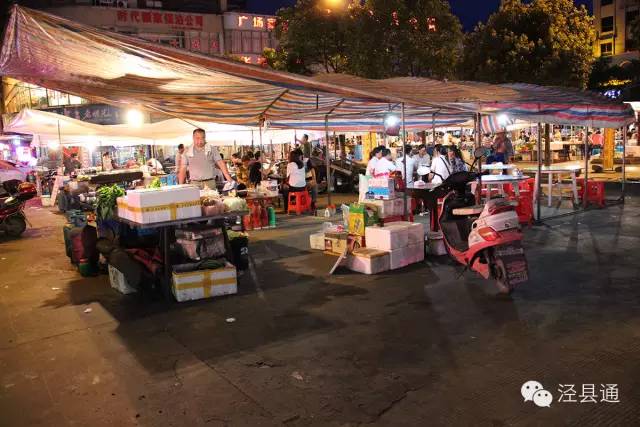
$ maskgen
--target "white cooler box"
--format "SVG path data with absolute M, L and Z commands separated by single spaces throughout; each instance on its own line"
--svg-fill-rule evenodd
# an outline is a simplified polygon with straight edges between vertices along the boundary
M 388 252 L 390 256 L 390 269 L 393 270 L 405 267 L 415 263 L 424 261 L 424 242 L 393 250 Z
M 197 186 L 187 185 L 177 185 L 175 186 L 166 186 L 159 189 L 152 189 L 130 190 L 125 197 L 121 197 L 117 199 L 118 211 L 118 216 L 136 222 L 145 224 L 197 217 L 201 216 L 200 191 Z
M 382 227 L 378 226 L 368 227 L 365 230 L 365 234 L 366 244 L 368 248 L 376 249 L 386 251 L 394 250 L 408 246 L 408 228 L 405 226 L 387 226 Z
M 385 218 L 395 216 L 404 215 L 404 197 L 398 197 L 393 199 L 387 200 L 370 200 L 368 199 L 364 201 L 364 204 L 369 207 L 374 208 L 377 212 L 379 218 Z M 407 207 L 410 211 L 412 201 L 409 196 L 407 199 Z
M 229 263 L 224 267 L 212 270 L 201 270 L 189 272 L 173 273 L 172 287 L 172 291 L 177 301 L 181 302 L 237 293 L 237 274 L 235 266 Z
M 352 255 L 349 256 L 348 261 L 348 268 L 353 271 L 369 275 L 381 273 L 390 269 L 390 261 L 389 252 L 382 251 L 369 248 L 360 248 L 353 251 Z
M 402 226 L 407 228 L 408 234 L 408 245 L 414 245 L 419 243 L 424 244 L 425 240 L 425 229 L 424 224 L 420 223 L 414 222 L 399 221 L 386 224 L 386 226 Z

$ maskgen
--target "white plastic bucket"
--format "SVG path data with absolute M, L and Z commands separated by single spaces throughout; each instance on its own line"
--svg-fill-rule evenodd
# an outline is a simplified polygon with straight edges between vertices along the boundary
M 445 244 L 443 235 L 441 231 L 427 231 L 428 246 L 429 254 L 437 256 L 447 255 L 447 252 Z

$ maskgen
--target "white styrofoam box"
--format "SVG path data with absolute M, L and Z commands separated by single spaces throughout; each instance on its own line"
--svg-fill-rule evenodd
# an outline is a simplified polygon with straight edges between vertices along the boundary
M 127 204 L 132 207 L 144 207 L 159 206 L 174 203 L 188 202 L 200 199 L 200 191 L 198 187 L 193 185 L 176 185 L 172 186 L 165 186 L 158 189 L 145 189 L 131 190 L 127 191 Z
M 365 228 L 365 236 L 367 247 L 369 248 L 387 251 L 405 247 L 408 246 L 408 228 L 404 226 L 386 226 L 382 227 L 378 226 L 374 226 Z
M 237 293 L 237 274 L 236 269 L 232 264 L 228 263 L 225 267 L 213 270 L 200 270 L 189 272 L 177 273 L 173 272 L 172 291 L 177 301 L 181 302 Z
M 405 267 L 409 265 L 409 260 L 407 256 L 407 247 L 402 247 L 392 250 L 388 251 L 389 255 L 390 266 L 390 270 L 393 270 Z
M 316 232 L 318 233 L 311 234 L 310 237 L 310 245 L 311 249 L 320 250 L 325 250 L 325 233 L 323 232 Z
M 425 257 L 425 244 L 423 240 L 422 242 L 414 244 L 410 244 L 406 249 L 406 255 L 410 265 L 412 264 L 424 261 Z
M 424 244 L 425 238 L 425 229 L 424 224 L 416 222 L 399 221 L 397 222 L 392 222 L 385 225 L 388 226 L 403 226 L 407 227 L 408 231 L 408 245 L 420 244 Z
M 159 189 L 128 190 L 126 197 L 117 198 L 118 216 L 140 223 L 151 223 L 198 217 L 202 215 L 200 203 L 200 191 L 197 186 L 185 185 L 178 185 L 174 186 L 166 186 Z
M 433 255 L 438 256 L 447 255 L 447 250 L 445 244 L 443 235 L 441 231 L 434 232 L 430 231 L 427 233 L 429 253 Z
M 348 268 L 354 271 L 368 275 L 381 273 L 390 269 L 390 260 L 388 252 L 367 248 L 361 248 L 353 251 L 352 255 L 349 256 L 348 261 Z
M 369 207 L 377 209 L 376 210 L 379 218 L 385 218 L 398 215 L 402 215 L 404 212 L 404 208 L 403 199 L 394 198 L 396 199 L 384 200 L 372 200 L 368 199 L 364 201 L 364 204 Z M 410 208 L 410 202 L 408 199 L 408 205 Z
M 109 278 L 111 287 L 117 290 L 123 294 L 129 294 L 137 292 L 137 289 L 129 285 L 123 273 L 111 265 L 108 266 Z

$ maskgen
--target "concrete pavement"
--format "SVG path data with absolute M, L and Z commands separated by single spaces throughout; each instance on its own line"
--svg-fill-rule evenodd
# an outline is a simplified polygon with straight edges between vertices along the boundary
M 640 293 L 639 286 L 640 209 L 629 204 L 556 220 L 525 232 L 532 281 L 507 301 L 493 298 L 491 286 L 467 272 L 459 279 L 460 269 L 443 258 L 371 278 L 341 270 L 334 276 L 326 275 L 335 258 L 308 250 L 308 233 L 320 227 L 321 220 L 309 217 L 288 219 L 277 229 L 252 233 L 250 247 L 256 272 L 240 278 L 240 295 L 181 304 L 146 302 L 111 291 L 107 277 L 82 278 L 68 262 L 62 241 L 62 217 L 45 209 L 29 209 L 27 214 L 34 224 L 21 240 L 0 241 L 0 426 L 50 426 L 285 425 L 634 425 L 640 417 Z M 600 384 L 616 384 L 620 403 L 557 403 L 559 385 L 574 384 L 581 395 L 583 385 L 594 384 L 600 401 Z M 521 398 L 520 387 L 526 380 L 538 380 L 555 398 L 550 408 L 539 408 Z

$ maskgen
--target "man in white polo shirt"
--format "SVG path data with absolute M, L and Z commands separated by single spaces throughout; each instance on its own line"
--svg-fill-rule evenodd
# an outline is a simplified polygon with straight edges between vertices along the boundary
M 186 161 L 181 163 L 178 173 L 178 181 L 181 185 L 186 182 L 186 172 L 189 170 L 190 182 L 198 186 L 202 189 L 207 188 L 212 189 L 216 189 L 215 177 L 217 172 L 216 167 L 221 171 L 227 181 L 233 181 L 229 173 L 227 167 L 218 150 L 214 145 L 206 143 L 206 132 L 202 129 L 197 129 L 193 131 L 193 145 L 186 149 L 184 158 Z

